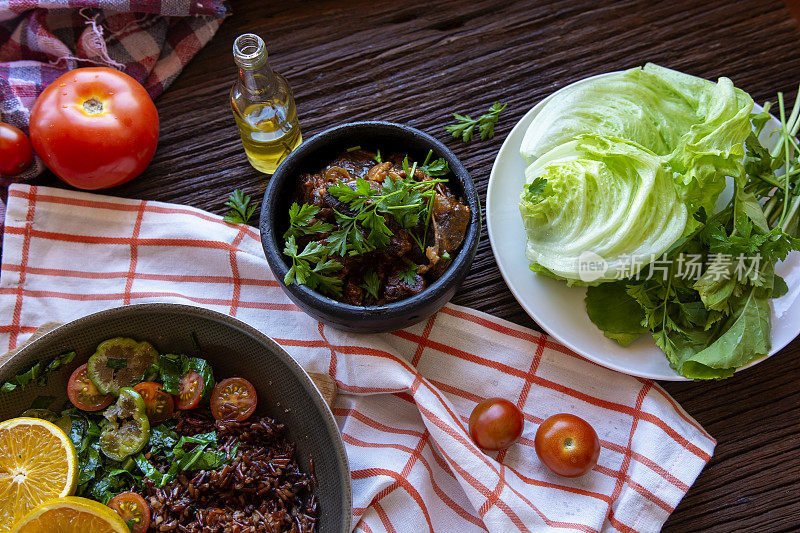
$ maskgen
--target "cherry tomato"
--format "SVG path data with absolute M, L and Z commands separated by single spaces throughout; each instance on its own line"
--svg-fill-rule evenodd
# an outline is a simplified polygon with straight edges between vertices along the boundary
M 597 463 L 600 451 L 600 444 L 597 434 L 590 424 L 575 415 L 563 413 L 554 415 L 543 421 L 537 431 L 534 444 L 537 455 L 544 465 L 556 474 L 566 477 L 577 477 L 585 474 L 593 468 Z
M 469 432 L 472 439 L 480 448 L 487 450 L 498 450 L 507 448 L 517 440 L 523 431 L 524 421 L 523 415 L 519 408 L 509 401 L 501 398 L 490 398 L 479 403 L 471 413 L 469 424 Z
M 159 130 L 158 113 L 147 91 L 133 78 L 122 72 L 107 67 L 85 67 L 67 72 L 48 85 L 35 102 L 30 114 L 30 135 L 33 146 L 47 167 L 65 182 L 82 189 L 98 189 L 119 185 L 136 177 L 146 168 L 155 153 Z
M 136 493 L 130 492 L 124 492 L 114 497 L 108 502 L 108 506 L 115 510 L 131 529 L 131 533 L 143 533 L 147 531 L 150 525 L 151 519 L 151 515 L 149 507 L 143 497 Z
M 171 417 L 174 411 L 174 401 L 172 396 L 161 389 L 161 384 L 154 382 L 141 382 L 133 387 L 136 392 L 138 392 L 145 402 L 147 416 L 151 424 L 157 424 Z
M 190 370 L 180 379 L 180 392 L 176 399 L 175 407 L 180 410 L 184 410 L 193 409 L 197 407 L 201 399 L 204 385 L 202 378 L 198 372 Z
M 113 401 L 113 395 L 101 393 L 90 379 L 87 373 L 87 365 L 83 364 L 74 371 L 71 375 L 68 382 L 67 389 L 68 396 L 72 404 L 79 409 L 86 411 L 97 411 L 108 407 Z
M 10 176 L 18 174 L 30 167 L 33 161 L 33 152 L 31 143 L 26 135 L 18 128 L 12 125 L 0 122 L 0 174 Z
M 257 403 L 257 395 L 254 386 L 248 381 L 242 378 L 228 378 L 217 384 L 213 392 L 211 400 L 211 408 L 213 416 L 218 420 L 231 420 L 242 421 L 246 419 L 255 411 Z

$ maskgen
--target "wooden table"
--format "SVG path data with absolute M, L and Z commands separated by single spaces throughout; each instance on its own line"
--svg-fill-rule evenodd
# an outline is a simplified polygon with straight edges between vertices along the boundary
M 228 104 L 228 92 L 236 74 L 231 54 L 232 41 L 242 32 L 256 32 L 267 40 L 272 66 L 287 77 L 294 89 L 305 138 L 333 125 L 354 120 L 379 119 L 411 124 L 446 142 L 464 163 L 484 195 L 492 163 L 505 136 L 528 109 L 553 91 L 583 77 L 653 62 L 712 79 L 725 75 L 760 102 L 783 90 L 792 99 L 800 77 L 800 36 L 797 23 L 781 1 L 710 2 L 694 0 L 647 2 L 433 0 L 284 2 L 257 0 L 236 0 L 230 17 L 210 44 L 191 63 L 157 103 L 162 121 L 159 149 L 151 166 L 140 179 L 107 192 L 115 195 L 182 203 L 221 213 L 226 196 L 238 186 L 260 201 L 267 179 L 247 164 Z M 800 340 L 796 340 L 774 358 L 719 383 L 664 383 L 665 388 L 719 441 L 714 457 L 667 523 L 664 531 L 787 531 L 800 529 Z M 538 329 L 505 287 L 484 233 L 472 271 L 453 301 Z M 509 103 L 491 140 L 466 144 L 450 138 L 443 129 L 453 111 L 478 114 L 496 100 Z M 39 183 L 64 186 L 51 176 L 43 176 Z

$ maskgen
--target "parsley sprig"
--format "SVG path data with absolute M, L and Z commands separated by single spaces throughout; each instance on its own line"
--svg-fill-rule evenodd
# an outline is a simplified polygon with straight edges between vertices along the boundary
M 290 236 L 287 241 L 283 253 L 292 259 L 292 265 L 284 278 L 284 284 L 289 285 L 293 282 L 306 285 L 313 290 L 319 289 L 323 293 L 336 297 L 342 297 L 342 280 L 332 275 L 343 268 L 341 263 L 329 258 L 330 249 L 324 241 L 313 241 L 308 243 L 301 252 L 298 247 L 294 236 Z
M 237 189 L 229 196 L 228 200 L 224 205 L 232 209 L 223 218 L 224 221 L 234 224 L 247 224 L 257 209 L 257 204 L 249 205 L 251 198 L 249 195 L 245 195 L 241 190 Z
M 468 142 L 472 140 L 475 128 L 477 125 L 481 140 L 490 139 L 494 136 L 494 128 L 499 118 L 499 114 L 506 108 L 507 104 L 502 104 L 496 101 L 492 105 L 488 112 L 475 119 L 472 118 L 468 115 L 461 115 L 457 113 L 452 113 L 456 123 L 445 126 L 445 130 L 450 133 L 455 138 L 461 138 L 464 142 Z

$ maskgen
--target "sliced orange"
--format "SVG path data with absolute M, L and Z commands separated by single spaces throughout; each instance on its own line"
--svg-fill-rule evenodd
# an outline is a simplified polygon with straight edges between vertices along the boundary
M 13 526 L 11 533 L 130 533 L 128 527 L 119 515 L 112 509 L 95 501 L 79 497 L 70 496 L 49 501 L 38 506 Z
M 78 465 L 76 452 L 68 436 L 56 424 L 40 419 L 23 417 L 0 422 L 0 533 L 8 532 L 14 523 L 40 504 L 51 499 L 70 495 L 75 492 L 78 474 Z

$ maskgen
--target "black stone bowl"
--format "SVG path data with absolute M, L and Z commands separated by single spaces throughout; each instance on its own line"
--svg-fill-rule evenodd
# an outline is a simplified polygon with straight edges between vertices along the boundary
M 303 143 L 284 160 L 272 176 L 265 192 L 260 219 L 261 240 L 270 268 L 291 300 L 304 311 L 316 319 L 338 329 L 364 333 L 385 332 L 405 328 L 433 314 L 449 301 L 469 270 L 477 249 L 481 228 L 481 213 L 479 196 L 465 167 L 445 145 L 429 135 L 409 126 L 379 121 L 368 121 L 343 124 L 326 130 Z M 305 173 L 317 172 L 353 145 L 374 151 L 379 148 L 384 155 L 395 152 L 407 153 L 410 159 L 422 162 L 429 150 L 433 149 L 433 158 L 444 158 L 450 166 L 449 189 L 470 208 L 472 215 L 464 240 L 452 262 L 444 274 L 421 293 L 401 301 L 375 306 L 353 306 L 330 298 L 303 285 L 294 284 L 287 286 L 281 283 L 291 264 L 283 254 L 284 244 L 283 236 L 289 225 L 288 211 L 300 176 Z
M 287 438 L 296 445 L 296 457 L 302 470 L 309 472 L 312 457 L 317 481 L 318 520 L 317 531 L 321 533 L 349 533 L 351 529 L 352 503 L 351 480 L 343 442 L 333 415 L 308 375 L 280 346 L 257 330 L 227 315 L 196 307 L 176 304 L 154 303 L 115 308 L 90 315 L 61 326 L 30 343 L 0 367 L 0 384 L 25 371 L 39 361 L 48 362 L 64 352 L 76 351 L 76 359 L 50 376 L 45 387 L 33 383 L 23 390 L 0 394 L 0 421 L 20 416 L 37 396 L 48 395 L 57 398 L 53 405 L 60 406 L 67 398 L 66 389 L 69 375 L 93 354 L 98 344 L 107 339 L 120 336 L 149 341 L 160 353 L 181 353 L 205 358 L 212 367 L 217 381 L 230 377 L 245 377 L 255 386 L 258 397 L 257 414 L 269 416 L 285 425 Z

